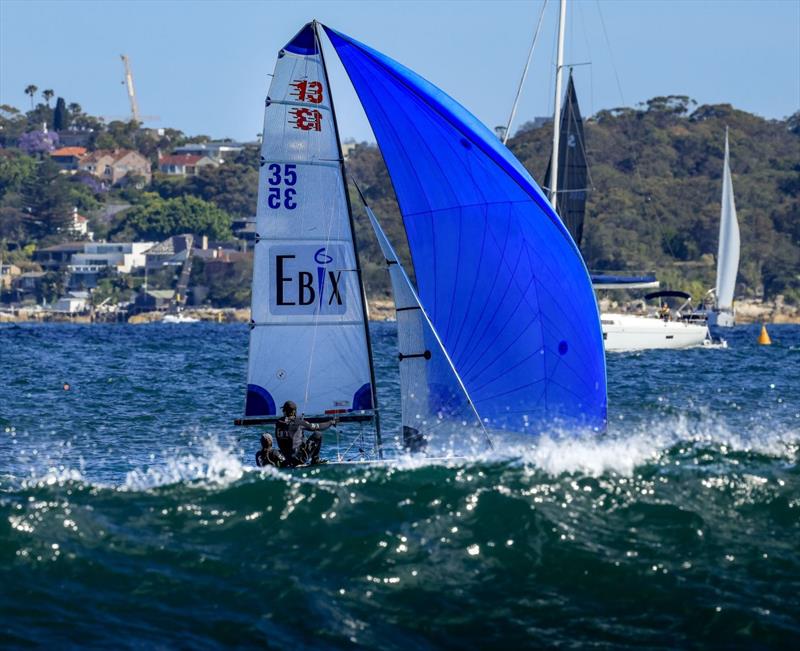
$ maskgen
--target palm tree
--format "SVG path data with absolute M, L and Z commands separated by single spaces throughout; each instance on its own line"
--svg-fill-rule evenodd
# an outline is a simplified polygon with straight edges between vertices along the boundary
M 34 103 L 34 96 L 38 88 L 36 85 L 31 84 L 26 87 L 24 92 L 31 97 L 31 111 L 34 107 L 33 101 Z
M 72 116 L 77 116 L 82 113 L 82 107 L 77 102 L 71 102 L 67 107 L 69 111 Z
M 49 109 L 49 103 L 51 99 L 54 95 L 54 91 L 51 89 L 47 89 L 43 91 L 42 92 L 42 96 L 43 96 L 48 107 Z

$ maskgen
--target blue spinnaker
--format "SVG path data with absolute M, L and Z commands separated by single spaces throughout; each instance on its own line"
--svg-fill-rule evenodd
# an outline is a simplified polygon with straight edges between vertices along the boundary
M 481 416 L 489 428 L 534 433 L 559 425 L 604 429 L 606 419 L 606 383 L 604 351 L 598 311 L 587 269 L 571 237 L 528 172 L 487 127 L 449 96 L 399 63 L 345 35 L 325 28 L 354 86 L 373 129 L 391 177 L 403 217 L 421 300 Z

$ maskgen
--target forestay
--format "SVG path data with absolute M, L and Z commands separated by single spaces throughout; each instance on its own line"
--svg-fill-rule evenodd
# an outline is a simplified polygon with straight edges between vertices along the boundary
M 374 213 L 365 202 L 365 208 L 386 263 L 391 281 L 397 321 L 398 352 L 401 392 L 402 445 L 406 450 L 434 452 L 441 454 L 468 454 L 491 447 L 491 442 L 448 355 L 423 308 L 401 263 Z
M 266 102 L 256 223 L 258 236 L 255 248 L 247 396 L 245 412 L 246 417 L 275 415 L 283 402 L 292 399 L 307 416 L 373 409 L 374 402 L 364 305 L 336 127 L 322 54 L 313 25 L 306 25 L 280 53 Z
M 559 424 L 603 429 L 606 418 L 605 362 L 598 310 L 587 271 L 573 240 L 527 171 L 482 123 L 442 91 L 390 58 L 336 31 L 325 28 L 357 92 L 378 141 L 396 191 L 412 255 L 419 297 L 487 428 L 536 433 Z
M 716 282 L 716 292 L 717 308 L 730 310 L 732 306 L 740 255 L 740 237 L 733 191 L 729 159 L 728 133 L 726 128 L 721 207 L 721 215 Z

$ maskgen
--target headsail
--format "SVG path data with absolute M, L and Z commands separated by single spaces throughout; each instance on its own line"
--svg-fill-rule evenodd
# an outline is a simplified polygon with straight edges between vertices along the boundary
M 740 238 L 733 191 L 729 160 L 728 132 L 726 127 L 721 208 L 721 212 L 716 284 L 716 305 L 718 309 L 730 310 L 732 306 L 740 255 Z
M 605 362 L 598 310 L 587 271 L 575 243 L 527 171 L 481 122 L 439 89 L 391 59 L 341 33 L 325 28 L 357 91 L 385 159 L 403 215 L 421 299 L 477 409 L 490 428 L 536 433 L 560 420 L 571 425 L 604 428 L 606 415 Z
M 314 24 L 308 24 L 280 51 L 266 102 L 259 183 L 246 410 L 246 417 L 275 415 L 284 401 L 293 400 L 306 416 L 367 410 L 375 406 L 365 309 L 339 144 L 324 62 Z
M 402 446 L 409 451 L 419 451 L 423 448 L 440 453 L 452 452 L 467 453 L 491 447 L 491 441 L 448 354 L 423 308 L 401 263 L 374 213 L 364 200 L 364 206 L 385 259 L 390 276 L 397 320 L 398 353 L 401 393 Z
M 587 193 L 588 171 L 586 156 L 583 123 L 578 103 L 571 69 L 566 94 L 561 114 L 558 160 L 557 191 L 557 211 L 567 227 L 579 248 L 582 241 Z M 546 191 L 550 189 L 551 170 L 552 158 L 546 172 L 543 187 Z

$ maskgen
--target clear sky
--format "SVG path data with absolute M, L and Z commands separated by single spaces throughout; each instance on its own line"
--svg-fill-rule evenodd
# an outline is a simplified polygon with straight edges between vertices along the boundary
M 30 102 L 22 90 L 30 83 L 81 104 L 91 114 L 122 118 L 129 114 L 120 53 L 130 55 L 141 114 L 161 117 L 148 125 L 176 127 L 188 133 L 251 140 L 261 130 L 264 97 L 277 52 L 306 21 L 315 18 L 370 45 L 410 67 L 456 98 L 490 127 L 505 124 L 543 0 L 498 1 L 317 2 L 193 1 L 76 1 L 0 0 L 0 102 L 26 108 Z M 800 0 L 569 0 L 567 15 L 566 62 L 592 64 L 575 68 L 576 85 L 584 113 L 641 102 L 655 95 L 686 94 L 701 103 L 725 103 L 770 118 L 783 118 L 800 109 Z M 516 124 L 552 112 L 557 0 L 549 1 Z M 330 48 L 332 91 L 343 138 L 374 139 L 343 71 Z

